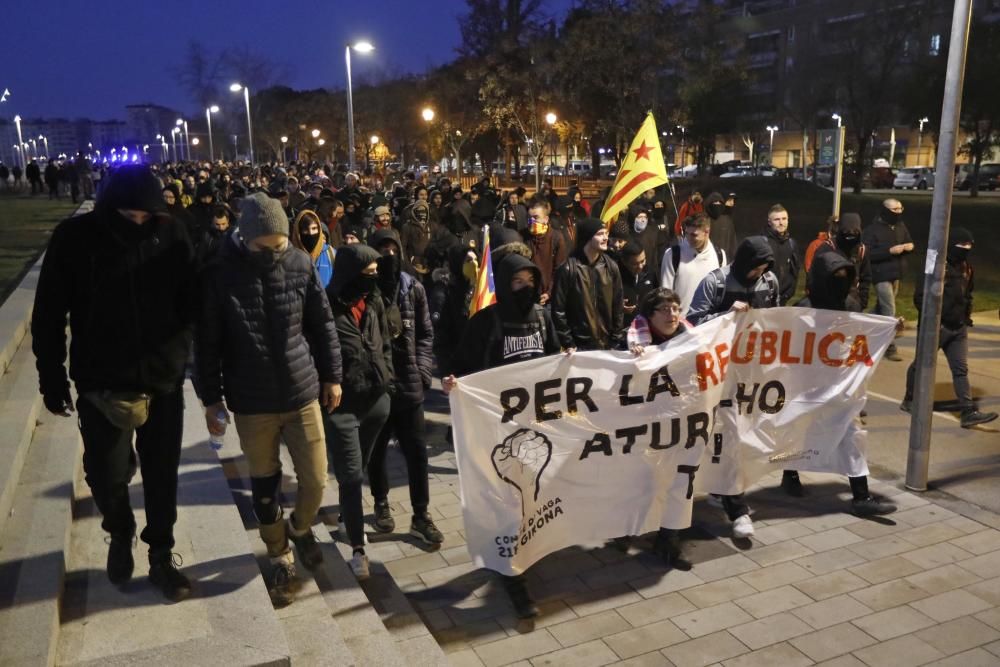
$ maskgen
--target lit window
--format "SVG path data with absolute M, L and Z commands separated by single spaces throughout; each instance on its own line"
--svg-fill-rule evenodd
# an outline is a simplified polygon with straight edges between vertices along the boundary
M 930 42 L 929 55 L 933 56 L 937 56 L 940 52 L 941 42 L 941 34 L 935 34 L 931 36 Z

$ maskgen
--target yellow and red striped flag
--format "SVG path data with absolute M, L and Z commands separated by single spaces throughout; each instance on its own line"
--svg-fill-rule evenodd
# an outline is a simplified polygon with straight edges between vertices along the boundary
M 612 189 L 602 210 L 601 219 L 606 225 L 610 225 L 627 206 L 645 191 L 668 182 L 665 164 L 654 119 L 650 111 L 639 129 L 621 166 Z
M 470 318 L 478 311 L 496 302 L 495 286 L 491 256 L 489 226 L 484 226 L 483 230 L 484 236 L 482 247 L 482 260 L 479 267 L 473 296 L 470 305 L 469 314 Z

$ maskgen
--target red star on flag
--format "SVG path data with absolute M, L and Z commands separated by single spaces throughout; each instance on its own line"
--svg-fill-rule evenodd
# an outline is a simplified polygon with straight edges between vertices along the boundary
M 652 151 L 654 147 L 647 146 L 644 140 L 643 140 L 641 145 L 633 151 L 637 155 L 636 159 L 642 158 L 649 159 L 649 155 Z

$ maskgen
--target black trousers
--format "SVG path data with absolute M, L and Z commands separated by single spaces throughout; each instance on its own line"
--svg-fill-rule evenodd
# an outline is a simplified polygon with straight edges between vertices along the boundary
M 429 502 L 428 475 L 428 461 L 425 434 L 425 416 L 422 404 L 406 405 L 393 400 L 391 406 L 389 417 L 376 442 L 368 466 L 368 473 L 372 494 L 377 503 L 386 502 L 390 488 L 386 470 L 386 459 L 389 439 L 393 433 L 397 436 L 407 467 L 411 506 L 415 515 L 426 513 Z
M 86 480 L 103 518 L 102 528 L 113 535 L 129 537 L 135 533 L 136 525 L 128 494 L 128 485 L 132 473 L 133 441 L 134 436 L 143 482 L 144 501 L 147 524 L 140 537 L 153 550 L 170 549 L 174 546 L 173 527 L 176 521 L 178 470 L 183 430 L 184 403 L 182 389 L 178 388 L 171 393 L 152 397 L 147 423 L 135 430 L 123 430 L 113 425 L 90 401 L 82 397 L 77 402 L 80 429 L 84 444 L 83 462 Z

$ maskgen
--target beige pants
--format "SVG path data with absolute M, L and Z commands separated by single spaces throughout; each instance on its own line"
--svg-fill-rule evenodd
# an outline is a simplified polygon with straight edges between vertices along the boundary
M 281 474 L 279 451 L 280 441 L 284 441 L 292 460 L 298 484 L 297 488 L 292 530 L 299 533 L 309 529 L 322 503 L 322 494 L 327 480 L 327 456 L 321 409 L 317 400 L 297 410 L 283 413 L 253 414 L 233 414 L 241 446 L 247 460 L 251 479 L 272 478 Z M 276 558 L 289 553 L 288 541 L 279 508 L 279 520 L 271 524 L 260 524 L 259 533 L 267 546 L 269 557 Z M 280 477 L 275 489 L 275 503 L 280 489 Z

